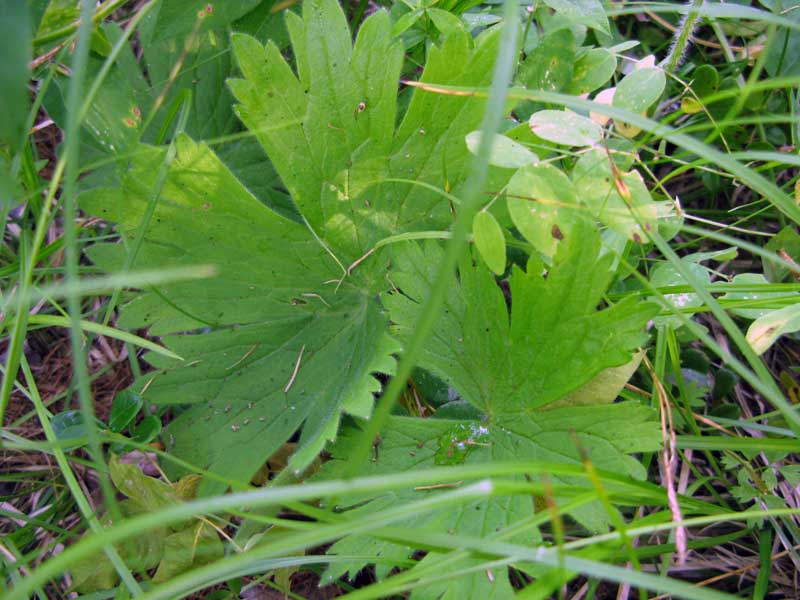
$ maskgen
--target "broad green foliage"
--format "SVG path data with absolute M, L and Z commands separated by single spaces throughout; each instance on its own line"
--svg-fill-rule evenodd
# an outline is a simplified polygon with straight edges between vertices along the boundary
M 653 304 L 639 304 L 632 298 L 602 311 L 595 311 L 610 280 L 609 254 L 598 260 L 599 238 L 588 225 L 577 222 L 571 234 L 567 235 L 546 278 L 532 261 L 527 273 L 515 267 L 509 279 L 511 298 L 510 316 L 502 291 L 486 269 L 463 264 L 459 272 L 460 283 L 454 279 L 443 316 L 422 356 L 420 365 L 449 383 L 466 400 L 489 416 L 513 413 L 525 414 L 558 400 L 587 382 L 605 368 L 623 365 L 629 361 L 634 350 L 645 341 L 644 326 L 658 310 Z M 410 247 L 397 256 L 397 271 L 391 273 L 392 282 L 404 293 L 383 295 L 399 338 L 404 339 L 413 328 L 440 255 L 438 247 L 430 245 L 424 248 Z
M 579 444 L 588 453 L 596 468 L 644 479 L 646 471 L 629 453 L 658 450 L 660 435 L 651 411 L 633 402 L 614 405 L 555 409 L 535 412 L 524 415 L 500 415 L 487 421 L 465 421 L 396 417 L 391 420 L 375 449 L 375 456 L 363 474 L 393 473 L 450 464 L 524 460 L 547 461 L 557 463 L 580 464 Z M 533 498 L 515 495 L 466 504 L 457 509 L 416 515 L 413 520 L 399 525 L 441 533 L 451 532 L 480 537 L 488 536 L 528 518 L 538 510 Z M 329 552 L 346 555 L 376 555 L 399 562 L 409 557 L 413 549 L 362 536 L 352 536 L 336 543 Z M 447 489 L 458 482 L 443 481 L 444 487 L 427 490 L 410 489 L 383 495 L 362 506 L 349 511 L 348 517 L 354 518 L 401 503 L 414 501 Z M 356 430 L 345 430 L 331 450 L 333 460 L 324 466 L 323 475 L 333 478 L 337 476 L 350 458 Z M 607 517 L 598 503 L 592 503 L 571 511 L 570 515 L 592 531 L 607 528 Z M 592 490 L 584 478 L 551 477 L 552 484 L 565 486 L 571 495 Z M 353 577 L 365 562 L 338 563 L 329 570 L 329 577 L 335 578 L 349 571 Z M 531 543 L 539 538 L 539 531 L 529 529 L 513 540 L 519 543 Z M 474 585 L 487 578 L 483 572 L 472 578 L 465 578 Z M 381 565 L 378 569 L 379 576 L 385 575 L 391 566 Z M 457 580 L 446 587 L 465 584 Z M 500 576 L 497 585 L 507 585 Z
M 666 77 L 663 70 L 658 68 L 640 68 L 633 71 L 623 79 L 616 88 L 613 101 L 614 106 L 636 113 L 644 112 L 659 99 L 663 92 L 666 84 Z
M 355 275 L 336 285 L 343 274 L 305 227 L 281 216 L 260 204 L 206 147 L 183 137 L 179 140 L 177 156 L 135 266 L 139 268 L 187 264 L 214 264 L 220 273 L 214 280 L 169 285 L 137 296 L 124 310 L 121 325 L 134 328 L 150 325 L 152 333 L 164 335 L 211 326 L 210 333 L 169 337 L 164 341 L 186 360 L 170 362 L 151 356 L 150 361 L 169 372 L 145 376 L 145 401 L 162 404 L 196 404 L 167 427 L 168 449 L 197 465 L 217 472 L 232 480 L 245 480 L 305 422 L 301 445 L 305 449 L 295 466 L 302 469 L 334 435 L 341 410 L 366 418 L 370 413 L 373 393 L 380 386 L 370 375 L 371 371 L 391 372 L 393 362 L 388 355 L 396 348 L 386 333 L 386 320 L 375 301 L 364 291 L 372 286 Z M 82 207 L 118 223 L 125 238 L 134 235 L 142 217 L 163 151 L 142 149 L 121 190 L 96 189 L 83 195 Z M 122 263 L 123 248 L 118 245 L 94 245 L 90 256 L 108 270 Z
M 489 162 L 491 165 L 508 169 L 515 169 L 528 164 L 534 164 L 539 161 L 537 155 L 525 146 L 503 135 L 497 134 L 494 137 Z M 481 131 L 472 131 L 466 137 L 466 144 L 471 153 L 477 154 L 481 138 Z
M 594 91 L 610 80 L 616 70 L 617 62 L 615 56 L 608 50 L 604 48 L 591 48 L 585 50 L 577 59 L 574 65 L 573 81 L 568 89 L 569 93 L 578 95 Z
M 575 68 L 576 50 L 575 37 L 570 29 L 564 28 L 545 35 L 520 65 L 517 78 L 529 89 L 539 89 L 553 91 L 560 91 L 564 89 L 572 82 Z
M 152 19 L 152 42 L 170 39 L 188 34 L 196 28 L 203 32 L 221 28 L 252 10 L 261 3 L 273 4 L 262 0 L 240 0 L 236 2 L 228 2 L 216 0 L 162 0 Z
M 385 473 L 440 465 L 517 459 L 580 463 L 580 451 L 585 450 L 596 467 L 643 478 L 646 470 L 628 453 L 655 450 L 660 439 L 649 409 L 633 403 L 580 406 L 551 406 L 613 367 L 621 367 L 629 377 L 632 353 L 645 340 L 644 325 L 656 311 L 655 305 L 627 301 L 599 312 L 595 309 L 610 280 L 605 259 L 596 260 L 600 238 L 587 226 L 577 225 L 557 254 L 554 268 L 543 278 L 532 262 L 528 274 L 515 267 L 509 281 L 511 310 L 489 271 L 465 260 L 452 284 L 445 312 L 422 355 L 420 365 L 447 381 L 463 398 L 484 415 L 481 421 L 394 418 L 376 446 L 370 472 Z M 399 338 L 406 339 L 418 317 L 419 299 L 424 298 L 441 251 L 435 246 L 412 246 L 399 252 L 396 269 L 390 276 L 400 292 L 383 295 Z M 417 516 L 412 526 L 483 537 L 520 520 L 537 510 L 531 498 L 514 497 L 474 503 L 458 511 Z M 352 555 L 364 544 L 384 557 L 406 558 L 408 549 L 358 538 L 341 540 L 332 551 Z M 605 528 L 607 519 L 599 505 L 589 504 L 570 513 L 591 531 Z M 354 515 L 437 491 L 408 490 L 393 497 L 384 496 L 354 511 Z M 351 442 L 346 436 L 333 446 L 334 462 L 325 466 L 324 473 L 332 478 L 348 459 Z M 556 477 L 555 481 L 586 490 L 587 483 Z M 344 565 L 335 572 L 356 571 L 359 565 Z
M 401 124 L 395 129 L 397 88 L 402 60 L 402 45 L 392 41 L 388 15 L 381 11 L 368 18 L 358 33 L 354 48 L 343 12 L 335 2 L 304 2 L 304 19 L 288 14 L 287 23 L 297 64 L 296 76 L 273 43 L 264 46 L 249 36 L 235 35 L 233 48 L 245 79 L 229 82 L 239 102 L 237 113 L 258 138 L 307 223 L 344 266 L 350 265 L 386 236 L 405 231 L 441 228 L 451 221 L 448 204 L 425 188 L 389 180 L 415 180 L 456 191 L 465 178 L 469 156 L 463 138 L 479 124 L 485 102 L 423 92 L 415 94 Z M 453 33 L 443 41 L 441 48 L 432 47 L 421 80 L 450 85 L 487 86 L 498 44 L 497 31 L 491 31 L 477 39 L 473 50 L 468 33 Z
M 147 359 L 166 372 L 148 375 L 136 385 L 147 403 L 195 405 L 171 423 L 164 436 L 170 451 L 198 466 L 219 473 L 231 481 L 248 481 L 258 467 L 302 426 L 299 449 L 290 466 L 302 471 L 336 433 L 341 412 L 368 418 L 379 383 L 371 373 L 391 373 L 396 346 L 374 293 L 389 288 L 383 264 L 373 256 L 348 273 L 344 270 L 388 234 L 446 225 L 450 209 L 440 196 L 410 183 L 384 182 L 385 178 L 401 178 L 440 186 L 461 184 L 469 154 L 463 137 L 479 125 L 483 102 L 423 93 L 417 94 L 395 133 L 395 100 L 402 50 L 391 39 L 387 17 L 382 11 L 367 19 L 353 48 L 341 8 L 333 1 L 305 3 L 304 18 L 287 15 L 300 77 L 296 78 L 272 43 L 265 48 L 251 36 L 235 36 L 236 57 L 247 79 L 230 82 L 239 100 L 238 113 L 261 141 L 302 215 L 306 225 L 282 217 L 260 204 L 207 147 L 182 136 L 177 142 L 177 154 L 134 267 L 147 268 L 193 264 L 214 264 L 219 274 L 214 280 L 167 285 L 138 295 L 123 309 L 122 327 L 150 327 L 153 334 L 164 335 L 209 328 L 203 334 L 171 335 L 163 340 L 185 361 L 166 361 L 151 355 Z M 140 146 L 119 190 L 98 188 L 83 195 L 83 209 L 117 223 L 124 237 L 131 240 L 143 220 L 164 151 Z M 496 32 L 481 38 L 473 50 L 466 34 L 450 38 L 432 56 L 422 77 L 436 81 L 474 85 L 487 84 L 497 46 Z M 121 245 L 92 247 L 91 257 L 106 269 L 118 268 L 124 256 Z M 203 492 L 216 488 L 208 481 Z
M 800 30 L 788 29 L 781 30 L 778 38 L 781 43 L 770 45 L 765 62 L 765 68 L 771 77 L 798 75 L 800 71 Z M 800 16 L 797 9 L 800 4 L 797 0 L 761 0 L 760 4 L 780 15 L 785 17 L 796 23 L 800 20 Z
M 95 244 L 88 253 L 105 271 L 119 268 L 144 222 L 148 224 L 133 265 L 136 270 L 207 264 L 217 270 L 213 279 L 162 284 L 131 296 L 121 310 L 120 327 L 147 328 L 183 360 L 150 354 L 145 357 L 158 371 L 145 374 L 115 408 L 114 427 L 125 427 L 142 404 L 175 405 L 175 415 L 162 434 L 168 452 L 216 475 L 200 483 L 201 495 L 248 482 L 271 455 L 288 454 L 286 442 L 300 431 L 287 467 L 298 477 L 330 442 L 333 457 L 320 476 L 333 478 L 350 459 L 362 420 L 371 416 L 379 374 L 389 374 L 417 321 L 443 253 L 439 243 L 387 242 L 387 237 L 442 236 L 452 222 L 457 199 L 477 142 L 485 100 L 417 90 L 399 117 L 396 94 L 403 61 L 403 45 L 393 37 L 390 16 L 381 10 L 366 19 L 353 42 L 344 14 L 336 0 L 306 0 L 301 15 L 285 15 L 294 63 L 290 66 L 277 44 L 234 33 L 229 44 L 242 77 L 228 81 L 237 114 L 263 149 L 293 201 L 280 214 L 254 197 L 259 173 L 245 178 L 238 164 L 259 165 L 259 153 L 245 161 L 180 134 L 173 142 L 175 154 L 160 193 L 153 196 L 167 149 L 141 144 L 137 132 L 122 140 L 136 151 L 119 172 L 119 187 L 95 187 L 80 196 L 83 210 L 116 223 L 125 244 Z M 451 277 L 446 308 L 420 358 L 420 365 L 456 393 L 465 409 L 447 419 L 391 418 L 367 470 L 379 474 L 430 466 L 519 459 L 579 464 L 584 450 L 596 467 L 643 479 L 645 469 L 629 454 L 656 449 L 660 439 L 650 409 L 633 403 L 611 404 L 637 364 L 656 305 L 629 299 L 598 311 L 612 276 L 613 253 L 601 254 L 600 235 L 578 208 L 634 239 L 633 229 L 656 219 L 644 209 L 634 218 L 617 215 L 596 195 L 612 191 L 611 166 L 594 165 L 604 186 L 592 180 L 594 196 L 578 195 L 581 157 L 571 176 L 538 158 L 523 142 L 533 136 L 561 145 L 594 146 L 604 138 L 599 125 L 574 112 L 545 110 L 493 144 L 491 187 L 507 192 L 474 218 L 474 244 L 488 267 L 468 257 Z M 499 34 L 491 28 L 474 40 L 465 29 L 454 27 L 428 51 L 422 82 L 475 88 L 489 85 Z M 225 37 L 205 30 L 177 83 L 184 87 L 193 75 L 201 81 L 186 130 L 198 137 L 232 130 L 225 94 L 216 88 L 232 65 L 214 54 L 229 47 Z M 414 524 L 435 531 L 487 536 L 519 522 L 540 509 L 530 496 L 516 495 L 473 503 L 455 511 L 421 515 Z M 144 568 L 158 567 L 155 580 L 165 579 L 204 559 L 186 551 L 188 540 L 213 535 L 190 525 L 169 534 Z M 382 575 L 414 550 L 362 537 L 340 540 L 333 552 L 383 556 Z M 505 272 L 508 217 L 534 249 L 526 270 L 511 266 L 508 299 L 494 277 Z M 172 38 L 157 42 L 155 34 L 163 12 L 154 14 L 144 33 L 172 55 L 145 50 L 152 78 L 165 78 L 180 46 Z M 482 575 L 443 585 L 441 591 L 456 598 L 467 586 L 485 591 L 485 597 L 508 597 L 511 587 L 503 572 L 492 582 Z M 569 513 L 585 530 L 603 530 L 609 519 L 597 503 L 585 503 Z M 353 515 L 438 492 L 406 490 L 376 499 L 365 496 Z M 114 476 L 120 490 L 150 511 L 161 498 L 151 480 L 136 488 Z M 603 76 L 569 72 L 557 86 L 595 87 L 606 74 L 609 56 L 592 56 Z M 591 488 L 580 478 L 554 477 L 558 500 Z M 653 203 L 637 174 L 620 175 L 635 192 L 634 208 Z M 575 19 L 603 30 L 591 2 L 583 2 Z M 342 563 L 328 575 L 357 571 L 364 562 Z M 116 115 L 111 91 L 97 106 Z M 133 68 L 127 77 L 117 72 L 123 88 L 142 75 Z M 539 531 L 530 528 L 515 541 L 538 541 Z M 343 413 L 355 418 L 337 440 Z M 595 148 L 582 155 L 608 158 Z M 164 465 L 171 477 L 183 471 Z

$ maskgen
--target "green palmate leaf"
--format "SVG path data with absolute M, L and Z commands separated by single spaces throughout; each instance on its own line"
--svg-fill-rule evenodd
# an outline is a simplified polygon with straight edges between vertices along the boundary
M 644 326 L 658 309 L 651 303 L 637 304 L 632 298 L 600 312 L 596 310 L 611 276 L 607 264 L 613 259 L 608 254 L 598 259 L 600 238 L 589 226 L 578 221 L 565 239 L 555 257 L 553 270 L 545 277 L 534 268 L 527 273 L 515 268 L 509 280 L 512 299 L 510 316 L 502 292 L 486 269 L 464 266 L 460 271 L 460 285 L 454 278 L 445 313 L 422 357 L 420 365 L 450 384 L 466 400 L 490 416 L 513 413 L 528 413 L 558 400 L 578 388 L 606 368 L 626 364 L 631 358 L 633 350 L 645 340 Z M 427 288 L 431 282 L 440 252 L 436 246 L 430 245 L 422 249 L 413 246 L 397 257 L 398 271 L 390 275 L 403 294 L 384 295 L 384 304 L 388 307 L 398 335 L 403 339 L 412 330 Z
M 83 123 L 88 135 L 82 136 L 81 157 L 85 160 L 93 159 L 104 153 L 112 153 L 126 150 L 141 133 L 142 120 L 152 101 L 151 92 L 132 51 L 127 48 L 120 53 L 114 67 L 109 72 L 90 106 Z M 44 95 L 44 104 L 56 123 L 62 124 L 66 122 L 66 98 L 70 80 L 66 77 L 56 77 Z M 90 54 L 87 66 L 87 82 L 91 81 L 99 75 L 105 61 L 102 57 Z M 115 42 L 123 34 L 117 25 L 109 24 L 104 29 L 109 38 Z M 91 84 L 87 83 L 87 91 Z
M 138 386 L 151 382 L 143 396 L 146 402 L 164 404 L 197 404 L 170 424 L 165 433 L 169 448 L 180 456 L 232 479 L 246 480 L 305 421 L 296 468 L 303 468 L 335 433 L 341 410 L 364 417 L 370 414 L 373 393 L 380 385 L 369 374 L 374 371 L 391 372 L 393 363 L 389 355 L 396 349 L 385 330 L 386 321 L 367 291 L 372 286 L 355 275 L 337 287 L 342 272 L 304 226 L 280 216 L 258 203 L 207 148 L 185 138 L 178 139 L 177 155 L 135 267 L 207 263 L 216 265 L 221 276 L 213 280 L 163 286 L 136 297 L 124 310 L 120 325 L 137 328 L 150 324 L 152 332 L 160 335 L 211 326 L 214 330 L 204 335 L 172 336 L 164 340 L 188 359 L 182 363 L 149 356 L 154 365 L 168 369 L 168 373 L 147 377 Z M 83 195 L 82 207 L 119 223 L 123 236 L 131 237 L 140 223 L 163 151 L 143 147 L 124 181 L 124 190 L 93 190 Z M 124 259 L 120 245 L 97 245 L 89 253 L 97 263 L 111 270 Z
M 233 99 L 224 82 L 234 71 L 228 31 L 214 28 L 225 26 L 248 3 L 238 3 L 235 8 L 222 7 L 212 11 L 212 18 L 198 19 L 195 9 L 205 9 L 208 1 L 194 7 L 183 16 L 190 19 L 189 30 L 180 25 L 181 11 L 199 3 L 159 3 L 147 14 L 138 31 L 144 55 L 138 62 L 129 48 L 123 49 L 95 95 L 84 122 L 86 134 L 82 136 L 81 159 L 84 163 L 126 153 L 132 144 L 144 141 L 160 143 L 174 132 L 177 112 L 186 97 L 190 99 L 184 131 L 194 138 L 217 138 L 238 132 L 242 128 L 232 109 Z M 253 138 L 244 138 L 215 146 L 215 150 L 237 176 L 260 200 L 289 214 L 294 211 L 262 149 Z M 57 123 L 63 124 L 66 120 L 64 99 L 70 78 L 57 76 L 45 95 L 44 104 Z M 84 183 L 84 187 L 114 180 L 113 164 L 95 172 Z M 87 83 L 92 81 L 100 74 L 105 59 L 93 54 L 89 58 Z M 105 25 L 103 31 L 113 43 L 122 34 L 116 25 Z M 144 125 L 157 99 L 161 99 L 161 107 L 145 131 Z M 267 27 L 276 22 L 280 16 L 272 14 L 260 22 Z M 194 31 L 194 21 L 203 25 Z
M 650 409 L 633 403 L 553 409 L 530 414 L 498 416 L 487 421 L 394 418 L 387 424 L 367 471 L 371 475 L 408 471 L 443 465 L 515 460 L 537 460 L 580 465 L 581 458 L 579 446 L 586 451 L 597 468 L 644 479 L 647 471 L 628 453 L 658 450 L 660 438 Z M 487 536 L 531 516 L 538 509 L 533 497 L 514 495 L 473 502 L 457 509 L 416 515 L 407 525 L 440 533 L 448 532 L 479 537 Z M 331 549 L 332 553 L 358 555 L 376 555 L 399 562 L 409 556 L 414 549 L 362 536 L 353 536 L 336 543 Z M 384 495 L 348 512 L 352 519 L 395 505 L 421 499 L 461 483 L 443 480 L 440 487 L 402 490 Z M 323 476 L 334 477 L 346 466 L 357 430 L 347 429 L 331 449 L 332 461 L 323 467 Z M 607 527 L 606 517 L 599 505 L 589 505 L 569 513 L 588 529 L 601 530 Z M 555 476 L 551 480 L 554 484 L 570 486 L 575 494 L 588 491 L 592 486 L 584 479 Z M 327 574 L 333 579 L 348 571 L 353 575 L 364 566 L 364 562 L 340 563 Z M 539 539 L 538 531 L 530 530 L 514 538 L 517 543 L 531 543 Z M 485 572 L 467 580 L 481 587 L 479 579 L 486 579 Z M 391 569 L 391 564 L 378 567 L 379 578 Z M 505 587 L 506 582 L 498 581 L 496 585 Z
M 197 27 L 202 31 L 217 29 L 226 25 L 246 14 L 260 4 L 264 0 L 240 0 L 236 2 L 228 2 L 216 0 L 163 0 L 152 17 L 154 24 L 153 31 L 155 32 L 154 41 L 169 39 L 187 34 Z
M 148 354 L 148 361 L 166 372 L 146 376 L 137 385 L 147 403 L 195 405 L 169 424 L 163 435 L 169 449 L 184 459 L 234 480 L 248 481 L 262 463 L 302 426 L 303 431 L 290 468 L 301 471 L 336 433 L 341 412 L 368 418 L 379 383 L 371 374 L 392 372 L 397 345 L 390 336 L 375 293 L 391 287 L 382 263 L 371 257 L 344 271 L 387 235 L 422 228 L 441 229 L 449 217 L 449 205 L 436 193 L 412 184 L 380 183 L 381 178 L 414 179 L 434 185 L 461 184 L 469 154 L 463 137 L 478 126 L 483 102 L 423 93 L 415 96 L 398 131 L 394 133 L 396 88 L 402 50 L 390 38 L 388 16 L 379 12 L 365 21 L 353 49 L 342 11 L 334 0 L 304 3 L 305 18 L 287 17 L 300 77 L 298 81 L 273 44 L 265 47 L 249 36 L 234 37 L 236 56 L 247 79 L 230 84 L 241 102 L 238 111 L 260 140 L 305 220 L 305 224 L 282 217 L 258 202 L 208 148 L 181 136 L 177 141 L 177 152 L 134 267 L 145 268 L 211 263 L 220 275 L 216 279 L 164 285 L 138 295 L 125 307 L 119 324 L 133 328 L 148 327 L 185 360 L 181 363 Z M 143 219 L 164 151 L 141 146 L 124 174 L 122 190 L 97 189 L 84 194 L 81 204 L 87 211 L 119 223 L 122 234 L 131 240 Z M 484 35 L 472 51 L 466 34 L 457 36 L 433 53 L 423 77 L 482 86 L 487 81 L 497 47 L 497 34 Z M 91 257 L 104 268 L 112 269 L 124 260 L 121 245 L 93 247 Z M 205 481 L 202 493 L 220 485 Z M 173 335 L 203 328 L 203 334 Z
M 505 271 L 506 259 L 506 253 L 505 240 L 502 228 L 492 214 L 484 210 L 477 212 L 473 220 L 473 234 L 476 247 L 490 269 L 496 274 L 501 274 Z
M 232 42 L 244 79 L 229 82 L 238 102 L 237 113 L 260 141 L 305 220 L 345 266 L 355 262 L 386 236 L 407 231 L 440 229 L 452 220 L 447 203 L 425 188 L 395 181 L 401 179 L 421 181 L 443 189 L 450 186 L 455 194 L 465 179 L 470 155 L 463 139 L 479 127 L 485 101 L 416 91 L 401 124 L 395 129 L 397 87 L 403 56 L 400 41 L 392 41 L 390 17 L 382 10 L 365 20 L 353 46 L 345 17 L 336 1 L 316 0 L 304 3 L 303 18 L 287 13 L 287 23 L 298 68 L 295 75 L 272 42 L 264 46 L 250 36 L 235 35 Z M 421 81 L 464 86 L 488 86 L 500 33 L 491 29 L 478 37 L 472 50 L 470 35 L 455 31 L 446 37 L 440 47 L 431 47 Z
M 597 467 L 644 479 L 646 470 L 628 454 L 658 448 L 658 429 L 648 408 L 632 403 L 557 407 L 556 403 L 585 386 L 609 368 L 620 367 L 629 375 L 633 352 L 644 340 L 644 325 L 658 311 L 654 305 L 630 300 L 599 312 L 595 309 L 609 282 L 608 256 L 598 260 L 599 235 L 587 225 L 578 222 L 559 250 L 552 270 L 545 277 L 532 268 L 528 274 L 516 268 L 509 279 L 511 310 L 489 270 L 465 260 L 451 285 L 445 311 L 421 357 L 420 365 L 443 379 L 484 416 L 479 420 L 462 420 L 394 418 L 377 441 L 370 471 L 376 474 L 409 470 L 430 466 L 508 460 L 539 460 L 578 464 L 584 450 Z M 399 338 L 406 340 L 419 316 L 420 304 L 432 282 L 442 250 L 432 244 L 400 250 L 391 278 L 399 291 L 383 295 Z M 417 515 L 413 525 L 434 531 L 486 536 L 529 516 L 538 509 L 531 497 L 512 496 L 476 502 L 455 510 Z M 405 559 L 414 549 L 379 540 L 356 537 L 338 541 L 331 550 L 338 553 L 377 555 L 394 560 Z M 352 517 L 434 493 L 458 482 L 443 481 L 440 487 L 401 491 L 377 498 L 352 510 Z M 355 431 L 342 436 L 331 449 L 333 460 L 323 468 L 323 476 L 336 477 L 349 458 Z M 604 529 L 608 516 L 594 503 L 572 511 L 572 516 L 590 530 Z M 509 585 L 503 575 L 487 586 L 484 572 L 468 582 L 486 589 L 486 598 Z M 554 477 L 554 481 L 585 492 L 590 484 L 566 477 Z M 356 572 L 364 563 L 354 562 L 337 566 L 330 576 Z M 517 538 L 522 543 L 534 541 L 538 534 L 531 530 Z M 451 598 L 462 581 L 451 586 L 442 584 Z M 605 388 L 596 397 L 596 402 L 609 402 Z M 618 391 L 617 380 L 606 386 Z M 575 404 L 587 402 L 583 396 Z

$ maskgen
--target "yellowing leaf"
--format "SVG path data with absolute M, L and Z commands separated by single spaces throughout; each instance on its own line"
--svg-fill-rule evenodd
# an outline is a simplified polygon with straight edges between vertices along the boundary
M 795 304 L 768 313 L 754 321 L 747 330 L 746 339 L 758 354 L 762 354 L 774 344 L 780 336 L 789 333 L 800 331 L 800 304 Z
M 121 463 L 118 457 L 113 455 L 109 462 L 109 473 L 114 484 L 118 490 L 143 509 L 147 511 L 152 511 L 179 503 L 180 499 L 173 488 L 167 483 L 146 475 L 142 471 L 137 465 Z
M 164 582 L 188 570 L 192 567 L 199 567 L 224 557 L 224 548 L 216 530 L 204 521 L 197 521 L 194 525 L 168 536 L 165 541 L 163 557 L 153 578 L 154 583 Z
M 403 61 L 403 44 L 392 37 L 389 13 L 376 10 L 361 26 L 354 41 L 343 10 L 336 0 L 305 0 L 301 16 L 288 11 L 285 22 L 292 42 L 292 67 L 275 44 L 242 34 L 232 36 L 231 46 L 243 78 L 229 81 L 239 116 L 263 148 L 291 197 L 295 218 L 283 217 L 260 202 L 208 147 L 182 135 L 175 142 L 176 154 L 133 268 L 152 268 L 191 264 L 214 264 L 217 276 L 210 280 L 165 285 L 140 293 L 121 309 L 121 327 L 148 328 L 169 346 L 180 348 L 185 363 L 148 355 L 147 360 L 159 370 L 135 383 L 145 403 L 190 405 L 165 427 L 163 436 L 168 452 L 230 480 L 248 483 L 264 462 L 301 429 L 290 469 L 302 472 L 336 434 L 343 413 L 368 419 L 380 384 L 375 373 L 391 374 L 400 345 L 388 334 L 388 319 L 374 297 L 391 286 L 374 251 L 377 242 L 393 235 L 444 229 L 452 219 L 448 205 L 429 187 L 449 183 L 456 194 L 469 175 L 470 156 L 463 138 L 480 126 L 487 101 L 416 91 L 398 126 L 397 88 Z M 132 241 L 142 223 L 164 158 L 164 149 L 139 145 L 122 171 L 120 189 L 95 188 L 81 197 L 81 208 L 116 222 L 122 235 Z M 496 27 L 475 38 L 457 30 L 430 49 L 421 81 L 482 87 L 490 85 L 501 34 Z M 90 257 L 102 268 L 113 271 L 125 262 L 125 244 L 94 245 Z M 207 477 L 196 492 L 200 496 L 224 490 L 226 483 Z M 167 463 L 167 474 L 175 480 L 185 472 Z M 383 182 L 403 178 L 411 183 Z
M 554 408 L 570 406 L 579 406 L 603 404 L 608 404 L 614 402 L 626 384 L 636 371 L 645 353 L 640 350 L 630 361 L 624 365 L 603 370 L 591 380 L 578 389 L 552 404 L 547 408 Z

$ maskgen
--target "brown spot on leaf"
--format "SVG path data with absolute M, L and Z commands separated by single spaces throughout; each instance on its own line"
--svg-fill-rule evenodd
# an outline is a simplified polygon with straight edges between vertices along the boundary
M 632 236 L 634 241 L 637 243 L 641 244 L 642 242 L 641 236 L 638 233 L 634 232 Z
M 212 204 L 209 202 L 207 202 L 202 205 L 203 210 L 209 210 L 212 208 Z
M 551 233 L 552 237 L 558 240 L 563 240 L 564 236 L 557 224 L 552 225 Z

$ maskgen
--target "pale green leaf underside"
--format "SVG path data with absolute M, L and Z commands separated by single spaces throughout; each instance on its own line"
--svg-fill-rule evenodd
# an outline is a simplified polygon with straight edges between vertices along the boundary
M 529 120 L 529 124 L 534 134 L 553 143 L 569 146 L 590 146 L 600 141 L 603 137 L 602 128 L 588 118 L 568 110 L 552 110 L 548 109 L 534 113 Z

